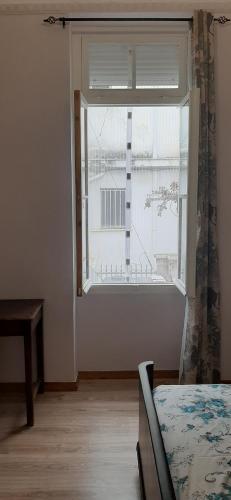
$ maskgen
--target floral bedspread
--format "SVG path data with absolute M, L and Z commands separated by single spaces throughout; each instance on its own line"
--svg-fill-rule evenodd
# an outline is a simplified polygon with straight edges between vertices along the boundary
M 231 499 L 231 385 L 204 385 L 160 386 L 155 389 L 153 395 L 168 462 L 176 496 L 179 500 L 216 500 Z

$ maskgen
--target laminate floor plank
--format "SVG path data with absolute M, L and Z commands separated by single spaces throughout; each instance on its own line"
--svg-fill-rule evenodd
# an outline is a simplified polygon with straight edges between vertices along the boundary
M 31 428 L 25 427 L 25 405 L 22 394 L 0 394 L 0 500 L 140 500 L 139 480 L 135 447 L 138 437 L 138 380 L 81 380 L 77 392 L 55 393 L 48 392 L 42 395 L 37 395 L 35 403 L 35 426 Z M 158 380 L 158 384 L 163 383 L 176 383 L 176 380 Z
M 140 500 L 138 473 L 135 447 L 138 434 L 138 380 L 92 380 L 81 381 L 77 392 L 61 393 L 47 393 L 37 396 L 35 404 L 35 427 L 25 428 L 25 407 L 20 394 L 0 395 L 0 500 L 47 500 L 51 499 L 62 500 Z

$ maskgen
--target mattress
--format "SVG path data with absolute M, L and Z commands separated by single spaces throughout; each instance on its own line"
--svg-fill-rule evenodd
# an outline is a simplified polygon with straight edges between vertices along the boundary
M 182 500 L 188 499 L 193 500 L 214 500 L 231 499 L 231 385 L 205 385 L 159 386 L 153 391 L 153 396 L 170 471 L 175 492 L 176 498 Z

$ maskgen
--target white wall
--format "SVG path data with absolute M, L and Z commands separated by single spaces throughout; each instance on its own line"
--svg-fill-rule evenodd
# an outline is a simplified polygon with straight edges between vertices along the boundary
M 78 370 L 136 370 L 139 362 L 150 359 L 155 361 L 157 369 L 177 370 L 179 366 L 179 359 L 183 320 L 184 298 L 173 286 L 168 292 L 164 291 L 157 293 L 141 293 L 136 290 L 117 294 L 97 293 L 91 292 L 83 298 L 79 298 L 77 302 L 78 312 Z
M 0 16 L 0 65 L 1 69 L 0 88 L 0 175 L 0 223 L 1 233 L 0 256 L 0 297 L 44 297 L 46 301 L 45 320 L 46 380 L 74 380 L 75 373 L 74 356 L 72 241 L 70 143 L 68 30 L 42 25 L 42 16 Z M 151 358 L 156 360 L 159 368 L 173 369 L 178 367 L 184 304 L 181 296 L 176 293 L 163 296 L 130 294 L 118 296 L 91 295 L 79 300 L 78 315 L 78 356 L 80 369 L 134 369 L 140 359 Z M 230 133 L 231 99 L 230 95 L 231 75 L 229 51 L 231 44 L 231 26 L 218 27 L 218 47 L 217 70 L 219 206 L 219 226 L 222 303 L 222 376 L 231 379 L 231 367 L 230 360 L 231 342 L 230 327 L 231 323 L 230 300 L 231 267 L 230 196 L 231 174 L 230 166 L 231 148 Z M 13 339 L 0 339 L 0 381 L 22 379 L 24 367 L 18 361 L 22 353 L 21 345 Z
M 47 381 L 74 381 L 76 374 L 74 356 L 73 271 L 71 177 L 70 127 L 69 37 L 68 29 L 64 30 L 44 25 L 42 16 L 31 15 L 21 16 L 0 16 L 0 66 L 1 70 L 0 85 L 0 226 L 1 230 L 0 257 L 0 298 L 45 298 L 45 376 Z M 0 338 L 0 381 L 23 380 L 23 360 L 22 339 L 6 339 Z

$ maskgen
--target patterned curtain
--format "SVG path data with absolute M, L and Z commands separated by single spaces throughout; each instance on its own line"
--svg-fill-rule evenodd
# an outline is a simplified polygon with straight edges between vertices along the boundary
M 202 11 L 197 11 L 194 16 L 192 39 L 193 57 L 193 77 L 194 85 L 200 89 L 200 123 L 198 181 L 197 226 L 196 277 L 196 295 L 195 299 L 186 296 L 185 320 L 182 345 L 180 375 L 180 382 L 185 384 L 204 383 L 217 383 L 220 379 L 220 301 L 218 271 L 217 235 L 216 226 L 217 222 L 216 169 L 216 134 L 214 72 L 214 22 L 212 14 Z

